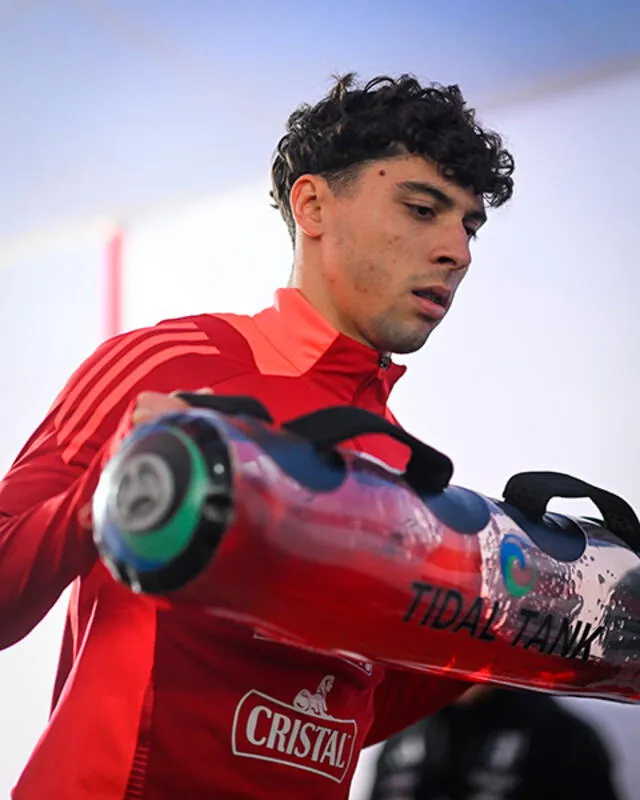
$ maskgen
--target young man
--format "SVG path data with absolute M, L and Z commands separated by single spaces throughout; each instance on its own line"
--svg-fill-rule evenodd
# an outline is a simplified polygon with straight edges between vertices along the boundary
M 386 743 L 378 759 L 375 781 L 369 800 L 541 800 L 618 800 L 609 750 L 594 729 L 548 695 L 499 687 L 476 686 L 465 694 L 464 698 L 393 737 Z
M 17 459 L 0 489 L 0 645 L 6 648 L 27 634 L 42 618 L 68 584 L 74 584 L 49 725 L 14 790 L 14 799 L 211 800 L 221 798 L 335 800 L 346 798 L 360 748 L 387 737 L 456 698 L 467 686 L 442 679 L 410 676 L 366 663 L 312 654 L 256 637 L 247 629 L 198 614 L 162 610 L 114 582 L 97 558 L 86 511 L 103 465 L 131 426 L 184 405 L 172 392 L 201 390 L 256 396 L 279 422 L 324 406 L 353 404 L 392 418 L 386 404 L 392 386 L 404 370 L 392 363 L 389 354 L 417 351 L 445 315 L 471 261 L 470 242 L 485 219 L 485 203 L 497 207 L 511 196 L 513 163 L 497 135 L 480 128 L 456 87 L 422 86 L 411 77 L 379 78 L 358 89 L 348 75 L 319 104 L 294 111 L 273 162 L 273 197 L 291 231 L 295 255 L 290 287 L 278 292 L 275 305 L 251 317 L 217 313 L 178 319 L 109 339 L 75 373 Z M 360 446 L 392 465 L 402 467 L 407 453 L 387 439 L 370 436 Z

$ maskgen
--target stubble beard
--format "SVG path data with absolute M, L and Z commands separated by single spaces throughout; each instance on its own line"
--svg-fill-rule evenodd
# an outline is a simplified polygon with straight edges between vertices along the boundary
M 383 352 L 402 354 L 408 354 L 416 352 L 424 346 L 432 331 L 432 327 L 423 326 L 419 329 L 413 328 L 408 324 L 400 323 L 381 315 L 371 321 L 370 332 L 373 346 Z

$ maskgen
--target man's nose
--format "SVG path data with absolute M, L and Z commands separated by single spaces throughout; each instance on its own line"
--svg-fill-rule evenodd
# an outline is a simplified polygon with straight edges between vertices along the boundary
M 446 265 L 453 269 L 465 269 L 471 264 L 471 254 L 468 233 L 461 224 L 455 223 L 442 228 L 439 238 L 432 252 L 432 258 L 435 263 Z

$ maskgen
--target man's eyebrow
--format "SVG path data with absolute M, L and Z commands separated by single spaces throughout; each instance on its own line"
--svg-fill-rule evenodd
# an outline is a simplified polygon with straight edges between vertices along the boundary
M 422 181 L 408 180 L 397 184 L 397 188 L 403 191 L 414 192 L 430 196 L 448 210 L 453 209 L 456 205 L 453 199 L 447 194 L 437 187 Z M 467 220 L 479 221 L 482 225 L 487 219 L 485 212 L 479 208 L 468 212 L 463 216 Z

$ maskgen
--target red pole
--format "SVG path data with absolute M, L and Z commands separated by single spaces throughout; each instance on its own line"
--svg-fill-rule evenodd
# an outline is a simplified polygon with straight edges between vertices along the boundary
M 123 231 L 118 227 L 111 235 L 107 244 L 105 271 L 105 330 L 106 338 L 112 337 L 121 332 L 122 328 L 122 300 L 123 266 Z

